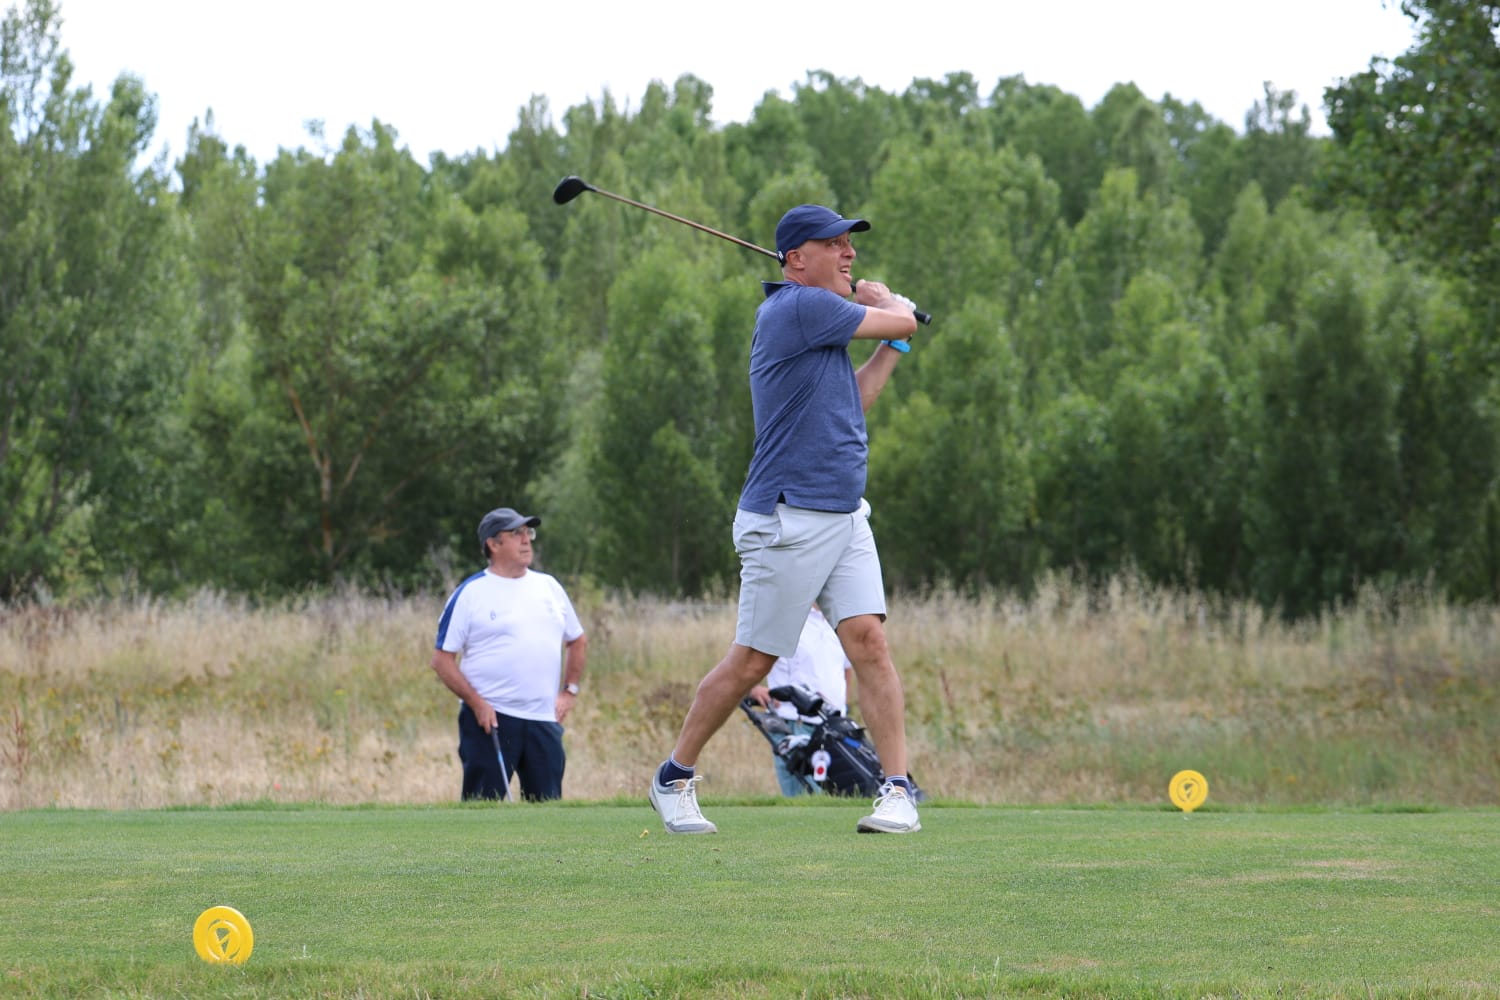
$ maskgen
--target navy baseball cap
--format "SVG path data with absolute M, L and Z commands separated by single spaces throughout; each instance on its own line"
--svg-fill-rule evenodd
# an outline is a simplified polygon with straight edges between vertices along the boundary
M 776 230 L 776 245 L 778 253 L 783 255 L 809 240 L 834 238 L 848 232 L 868 231 L 871 227 L 867 221 L 860 219 L 846 219 L 830 209 L 820 205 L 804 204 L 789 210 L 781 219 Z
M 524 525 L 535 527 L 541 523 L 539 517 L 522 515 L 510 508 L 503 507 L 492 510 L 484 516 L 479 525 L 478 534 L 482 546 L 490 538 L 502 531 L 513 530 Z

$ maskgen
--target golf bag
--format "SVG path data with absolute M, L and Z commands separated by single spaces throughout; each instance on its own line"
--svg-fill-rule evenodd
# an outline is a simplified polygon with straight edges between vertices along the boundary
M 866 740 L 863 728 L 837 710 L 827 707 L 820 696 L 800 685 L 771 688 L 771 698 L 794 705 L 801 717 L 820 719 L 810 734 L 794 734 L 788 721 L 764 709 L 749 696 L 741 700 L 741 708 L 771 744 L 774 753 L 783 760 L 789 772 L 803 780 L 809 789 L 835 795 L 875 797 L 885 779 L 876 751 Z

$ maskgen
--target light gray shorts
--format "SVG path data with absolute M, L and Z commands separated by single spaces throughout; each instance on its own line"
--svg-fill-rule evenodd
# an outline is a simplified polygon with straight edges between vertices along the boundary
M 741 584 L 735 642 L 778 657 L 795 653 L 807 611 L 814 601 L 832 625 L 860 614 L 886 614 L 882 574 L 875 542 L 869 524 L 870 505 L 862 499 L 858 511 L 843 514 L 814 511 L 778 504 L 773 514 L 760 514 L 738 509 L 734 522 L 734 544 L 741 561 Z

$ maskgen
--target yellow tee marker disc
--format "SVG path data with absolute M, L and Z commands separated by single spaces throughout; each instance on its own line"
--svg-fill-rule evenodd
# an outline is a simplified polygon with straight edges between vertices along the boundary
M 200 958 L 210 964 L 230 963 L 241 964 L 248 959 L 253 948 L 253 933 L 248 921 L 239 911 L 227 906 L 216 906 L 206 909 L 196 920 L 193 932 L 194 946 Z
M 1201 773 L 1191 770 L 1182 770 L 1173 776 L 1169 785 L 1169 795 L 1172 803 L 1185 812 L 1191 812 L 1204 803 L 1208 795 L 1208 783 Z

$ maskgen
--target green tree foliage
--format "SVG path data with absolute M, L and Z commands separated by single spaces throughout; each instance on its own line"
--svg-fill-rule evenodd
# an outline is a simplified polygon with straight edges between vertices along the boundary
M 925 144 L 945 135 L 957 135 L 966 147 L 988 148 L 993 145 L 992 119 L 982 113 L 984 106 L 980 94 L 980 83 L 970 72 L 949 73 L 943 80 L 916 79 L 900 97 L 909 133 L 919 141 Z
M 1198 286 L 1203 268 L 1201 238 L 1183 201 L 1163 198 L 1155 192 L 1141 193 L 1137 177 L 1131 169 L 1114 169 L 1106 175 L 1093 207 L 1071 232 L 1059 271 L 1047 286 L 1050 323 L 1066 364 L 1098 392 L 1110 374 L 1106 353 L 1114 339 L 1114 310 L 1134 279 L 1148 269 L 1164 278 L 1185 295 Z
M 1052 86 L 1029 85 L 1021 76 L 1000 79 L 990 96 L 990 102 L 982 113 L 993 121 L 989 130 L 997 144 L 1009 147 L 1022 156 L 1034 156 L 1038 158 L 1047 177 L 1058 186 L 1063 217 L 1071 225 L 1081 219 L 1102 176 L 1104 162 L 1099 153 L 1094 120 L 1078 98 Z
M 628 260 L 638 234 L 640 220 L 622 210 L 620 205 L 586 193 L 565 206 L 557 215 L 568 218 L 562 239 L 567 248 L 561 252 L 558 286 L 563 289 L 559 334 L 580 349 L 597 349 L 607 340 L 610 332 L 607 295 L 612 281 Z M 592 176 L 592 182 L 603 189 L 618 192 L 625 170 L 617 156 L 610 156 Z
M 952 313 L 971 297 L 994 299 L 1012 318 L 1035 289 L 1038 279 L 1050 271 L 1064 233 L 1060 222 L 1059 193 L 1034 156 L 1024 160 L 1009 146 L 996 151 L 961 146 L 956 135 L 946 135 L 921 148 L 906 140 L 894 143 L 888 161 L 875 179 L 869 210 L 860 209 L 879 222 L 871 232 L 858 238 L 857 272 L 912 290 L 922 289 L 920 305 L 929 312 Z
M 1500 4 L 1467 0 L 1404 0 L 1401 7 L 1417 26 L 1418 40 L 1411 50 L 1391 61 L 1374 60 L 1366 71 L 1352 75 L 1328 91 L 1328 123 L 1337 143 L 1329 180 L 1332 194 L 1358 197 L 1384 231 L 1409 239 L 1422 254 L 1461 277 L 1485 310 L 1487 328 L 1492 334 L 1500 318 L 1500 226 L 1500 163 L 1494 153 L 1500 146 Z
M 1243 143 L 1231 127 L 1210 117 L 1196 104 L 1187 105 L 1168 99 L 1163 103 L 1163 114 L 1169 137 L 1177 159 L 1175 192 L 1187 202 L 1193 220 L 1203 237 L 1205 249 L 1213 251 L 1221 241 L 1236 199 L 1248 180 L 1248 172 L 1240 154 Z
M 1122 84 L 1111 88 L 1093 114 L 1097 139 L 1111 168 L 1133 170 L 1140 192 L 1153 194 L 1164 199 L 1173 192 L 1175 159 L 1167 124 L 1159 108 L 1132 84 Z
M 1246 544 L 1253 557 L 1252 592 L 1266 604 L 1279 604 L 1292 615 L 1308 614 L 1331 600 L 1350 599 L 1361 584 L 1419 578 L 1444 566 L 1449 584 L 1476 595 L 1484 577 L 1468 549 L 1483 520 L 1496 470 L 1496 423 L 1485 401 L 1486 383 L 1467 353 L 1452 303 L 1437 287 L 1415 280 L 1383 254 L 1368 231 L 1332 223 L 1290 203 L 1275 214 L 1272 240 L 1303 259 L 1304 269 L 1290 274 L 1284 293 L 1298 301 L 1289 326 L 1274 321 L 1258 328 L 1253 337 L 1254 377 L 1247 433 L 1257 443 L 1246 493 Z M 1439 416 L 1432 404 L 1436 392 L 1454 408 Z M 1434 502 L 1451 522 L 1440 526 L 1434 518 Z M 1472 577 L 1453 571 L 1464 564 Z
M 60 47 L 58 7 L 49 0 L 31 0 L 5 13 L 0 49 L 0 357 L 0 600 L 17 596 L 40 584 L 61 591 L 109 566 L 112 572 L 169 555 L 170 546 L 159 541 L 173 530 L 172 403 L 181 381 L 181 323 L 186 301 L 176 254 L 172 199 L 162 170 L 135 168 L 155 125 L 155 105 L 136 77 L 120 76 L 103 104 L 87 90 L 71 90 L 72 65 Z
M 805 82 L 794 86 L 794 101 L 808 142 L 814 150 L 816 165 L 847 204 L 861 204 L 867 196 L 875 173 L 882 164 L 881 148 L 890 140 L 908 132 L 910 123 L 899 98 L 874 87 L 869 87 L 860 80 L 842 80 L 825 71 L 808 72 Z
M 422 579 L 424 554 L 439 541 L 467 540 L 477 513 L 504 502 L 523 507 L 537 464 L 555 448 L 554 397 L 542 392 L 553 358 L 529 333 L 551 325 L 552 312 L 539 249 L 525 240 L 525 221 L 509 207 L 485 206 L 476 212 L 394 146 L 394 134 L 377 122 L 367 137 L 352 131 L 331 157 L 285 152 L 265 170 L 245 252 L 245 347 L 222 370 L 243 388 L 202 400 L 201 425 L 216 445 L 225 500 L 251 532 L 283 543 L 251 552 L 239 572 L 280 586 L 369 572 L 395 580 Z
M 1267 83 L 1263 102 L 1257 101 L 1247 116 L 1242 158 L 1246 165 L 1245 174 L 1258 184 L 1273 209 L 1295 190 L 1313 184 L 1323 146 L 1312 139 L 1310 111 L 1305 104 L 1299 105 L 1295 92 L 1280 92 Z
M 559 208 L 549 196 L 564 174 L 769 247 L 786 208 L 813 201 L 874 223 L 857 241 L 856 277 L 882 280 L 936 314 L 870 414 L 870 500 L 891 586 L 1022 587 L 1057 569 L 1100 580 L 1121 572 L 1259 601 L 1293 616 L 1312 615 L 1372 584 L 1428 581 L 1466 599 L 1500 596 L 1500 435 L 1496 357 L 1495 5 L 1409 0 L 1422 32 L 1413 50 L 1329 91 L 1333 140 L 1315 136 L 1296 95 L 1267 88 L 1236 130 L 1191 101 L 1119 84 L 1093 109 L 1056 88 L 1005 77 L 988 92 L 966 71 L 915 81 L 899 95 L 815 70 L 785 98 L 769 92 L 745 124 L 714 125 L 712 85 L 693 75 L 651 84 L 633 109 L 604 96 L 555 113 L 543 95 L 529 100 L 504 148 L 416 162 L 382 123 L 257 164 L 204 120 L 170 178 L 133 167 L 155 123 L 144 82 L 123 77 L 103 105 L 69 87 L 55 3 L 32 0 L 5 18 L 3 126 L 0 130 L 0 490 L 0 599 L 38 585 L 84 591 L 123 573 L 151 591 L 211 584 L 274 591 L 348 580 L 408 587 L 448 585 L 475 560 L 475 518 L 502 502 L 542 514 L 544 568 L 613 586 L 687 596 L 733 586 L 730 522 L 754 439 L 745 365 L 761 281 L 780 277 L 773 260 L 591 193 Z
M 1229 445 L 1228 381 L 1221 363 L 1212 350 L 1212 333 L 1189 290 L 1149 267 L 1129 278 L 1107 321 L 1113 333 L 1108 346 L 1073 359 L 1075 378 L 1058 380 L 1056 393 L 1043 391 L 1033 420 L 1036 436 L 1032 474 L 1037 486 L 1036 540 L 1051 564 L 1075 567 L 1099 578 L 1134 569 L 1167 583 L 1201 582 L 1205 573 L 1224 574 L 1214 532 L 1222 515 L 1222 456 Z
M 1404 267 L 1393 274 L 1386 321 L 1400 339 L 1400 387 L 1395 416 L 1401 434 L 1397 448 L 1401 477 L 1396 489 L 1402 529 L 1398 570 L 1403 579 L 1429 577 L 1444 582 L 1453 594 L 1468 599 L 1486 599 L 1500 592 L 1500 533 L 1497 529 L 1495 481 L 1500 472 L 1500 426 L 1492 401 L 1494 387 L 1486 356 L 1473 348 L 1472 320 L 1445 285 L 1436 287 Z
M 811 173 L 815 170 L 817 154 L 809 142 L 804 124 L 796 106 L 773 93 L 768 93 L 754 111 L 749 121 L 743 124 L 733 123 L 725 128 L 725 153 L 728 168 L 741 190 L 752 200 L 757 199 L 774 177 L 780 174 Z M 751 225 L 750 232 L 766 231 L 754 225 L 755 219 L 746 219 Z
M 1021 388 L 1022 375 L 998 303 L 976 296 L 969 307 L 944 319 L 942 336 L 924 337 L 901 363 L 894 382 L 924 387 L 882 396 L 871 416 L 880 415 L 879 429 L 872 432 L 868 494 L 889 585 L 910 587 L 936 582 L 1025 586 L 1039 565 L 1026 535 L 1035 511 Z
M 713 347 L 713 292 L 711 270 L 694 262 L 669 242 L 640 257 L 620 278 L 611 294 L 611 337 L 603 353 L 600 422 L 591 478 L 600 505 L 597 573 L 628 587 L 691 595 L 722 579 L 729 567 L 728 527 L 733 506 L 725 491 Z
M 1297 290 L 1303 301 L 1293 328 L 1264 327 L 1257 336 L 1256 438 L 1262 443 L 1249 491 L 1248 544 L 1256 557 L 1253 585 L 1261 599 L 1281 602 L 1292 615 L 1306 613 L 1328 596 L 1347 597 L 1360 582 L 1378 581 L 1384 566 L 1393 568 L 1399 520 L 1395 502 L 1399 476 L 1395 419 L 1396 383 L 1387 376 L 1396 359 L 1389 355 L 1394 345 L 1378 326 L 1371 285 L 1363 276 L 1363 255 L 1320 252 L 1310 279 Z M 1299 212 L 1289 223 L 1295 227 L 1315 227 L 1316 221 Z
M 555 210 L 550 195 L 558 179 L 566 174 L 588 170 L 591 163 L 586 151 L 574 151 L 554 124 L 546 97 L 536 96 L 520 112 L 518 124 L 508 136 L 504 155 L 481 150 L 456 162 L 442 160 L 434 164 L 434 172 L 450 176 L 453 188 L 461 191 L 468 206 L 477 213 L 488 207 L 504 205 L 525 215 L 527 231 L 541 247 L 556 248 L 564 245 L 561 237 L 566 218 Z M 581 124 L 569 128 L 567 138 L 573 144 L 584 145 L 589 133 Z M 556 274 L 558 262 L 549 256 L 546 263 L 549 276 Z

